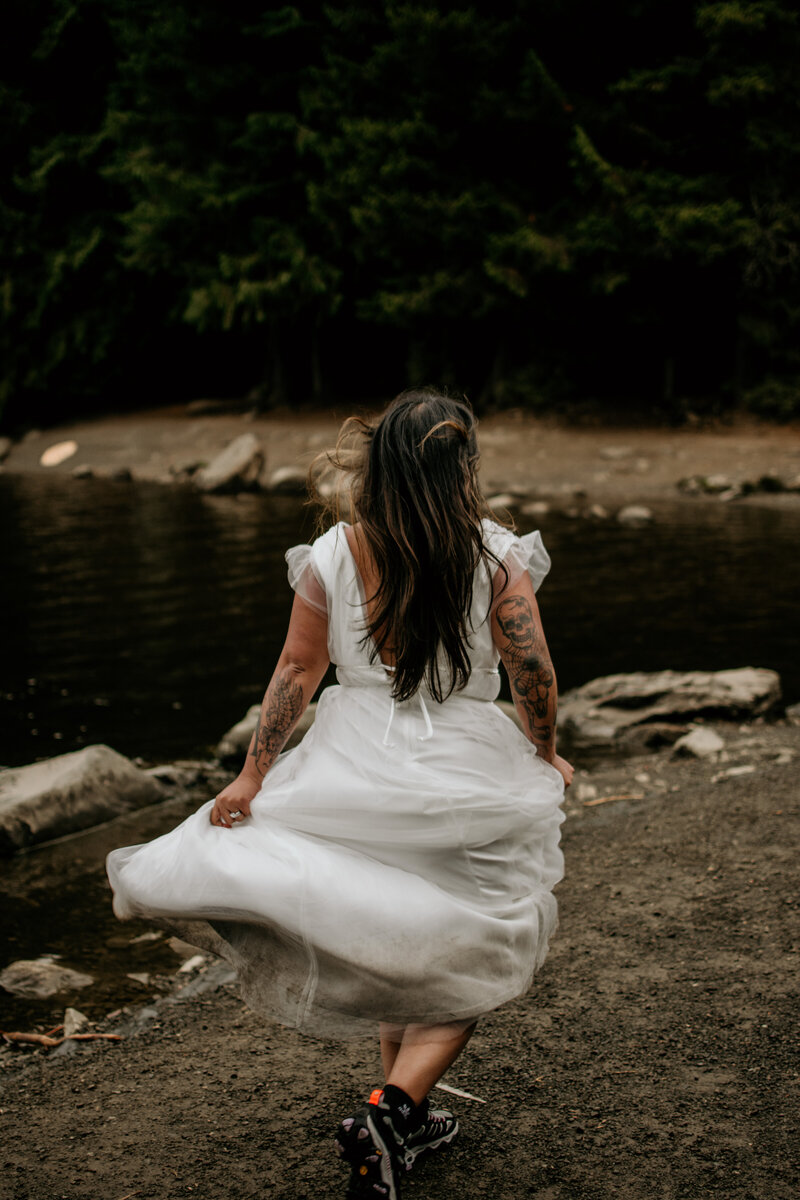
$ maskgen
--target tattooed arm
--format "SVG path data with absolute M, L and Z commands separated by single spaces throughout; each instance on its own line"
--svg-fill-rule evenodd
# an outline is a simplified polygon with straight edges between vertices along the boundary
M 523 730 L 537 748 L 537 754 L 552 763 L 556 757 L 556 732 L 557 690 L 555 673 L 546 642 L 532 585 L 528 576 L 524 575 L 505 592 L 501 592 L 492 612 L 492 634 L 508 676 L 516 709 L 521 719 Z
M 210 818 L 212 823 L 228 827 L 237 819 L 230 816 L 231 812 L 240 812 L 243 817 L 249 815 L 251 801 L 318 687 L 329 664 L 327 644 L 327 619 L 296 595 L 286 641 L 261 705 L 258 723 L 250 743 L 244 766 L 237 779 L 218 795 Z

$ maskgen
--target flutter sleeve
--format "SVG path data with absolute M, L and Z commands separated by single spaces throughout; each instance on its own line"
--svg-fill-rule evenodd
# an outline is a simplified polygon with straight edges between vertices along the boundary
M 538 590 L 550 570 L 551 560 L 543 544 L 540 532 L 534 531 L 521 537 L 515 537 L 501 561 L 508 572 L 508 586 L 513 585 L 525 571 L 529 574 L 534 590 Z
M 287 550 L 285 556 L 288 568 L 288 577 L 291 587 L 304 601 L 321 614 L 327 616 L 328 610 L 325 588 L 314 566 L 312 545 L 298 545 Z
M 508 577 L 506 582 L 499 566 L 493 567 L 496 595 L 516 583 L 524 572 L 528 572 L 535 592 L 539 589 L 551 566 L 551 560 L 543 544 L 540 532 L 534 531 L 519 537 L 511 531 L 493 522 L 487 521 L 484 526 L 485 543 L 506 570 Z

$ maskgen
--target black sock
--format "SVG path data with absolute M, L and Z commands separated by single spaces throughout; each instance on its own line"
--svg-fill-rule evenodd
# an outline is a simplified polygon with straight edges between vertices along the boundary
M 402 1136 L 419 1126 L 418 1109 L 422 1106 L 417 1106 L 409 1095 L 403 1090 L 395 1085 L 387 1084 L 383 1090 L 383 1099 L 392 1111 L 392 1115 L 398 1126 L 398 1131 Z

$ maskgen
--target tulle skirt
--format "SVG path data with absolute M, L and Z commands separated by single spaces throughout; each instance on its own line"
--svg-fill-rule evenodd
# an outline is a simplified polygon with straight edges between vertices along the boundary
M 321 695 L 314 725 L 299 746 L 279 757 L 252 803 L 250 817 L 228 829 L 210 825 L 211 799 L 174 830 L 149 843 L 115 850 L 107 858 L 116 916 L 172 924 L 189 940 L 226 958 L 236 970 L 243 998 L 251 1008 L 312 1035 L 343 1037 L 415 1027 L 462 1028 L 480 1015 L 527 991 L 557 922 L 553 888 L 564 872 L 559 843 L 563 781 L 557 770 L 539 758 L 513 722 L 494 703 L 456 696 L 439 705 L 412 700 L 392 710 L 387 687 L 333 686 Z

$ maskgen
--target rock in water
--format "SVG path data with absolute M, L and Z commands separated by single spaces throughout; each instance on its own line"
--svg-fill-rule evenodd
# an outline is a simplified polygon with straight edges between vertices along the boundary
M 55 963 L 55 956 L 43 956 L 36 960 L 18 960 L 8 965 L 0 974 L 0 986 L 13 995 L 30 998 L 44 998 L 61 993 L 65 993 L 91 985 L 94 981 L 92 977 Z
M 264 455 L 260 443 L 254 434 L 248 432 L 237 437 L 205 467 L 198 471 L 193 477 L 193 482 L 202 491 L 218 493 L 257 489 L 259 477 L 264 465 Z
M 591 749 L 642 748 L 642 739 L 650 732 L 655 736 L 666 729 L 676 730 L 677 736 L 687 731 L 678 726 L 703 716 L 734 720 L 750 719 L 775 709 L 781 698 L 780 677 L 772 670 L 747 667 L 716 672 L 661 672 L 621 674 L 598 678 L 559 697 L 559 731 L 571 749 Z
M 166 793 L 158 781 L 136 767 L 126 758 L 105 745 L 93 745 L 78 751 L 26 766 L 0 771 L 0 854 L 9 854 L 25 847 L 87 828 L 117 815 L 159 801 Z
M 269 476 L 267 483 L 267 490 L 274 494 L 285 495 L 305 496 L 307 491 L 307 480 L 306 473 L 301 468 L 293 466 L 286 466 L 275 469 Z

